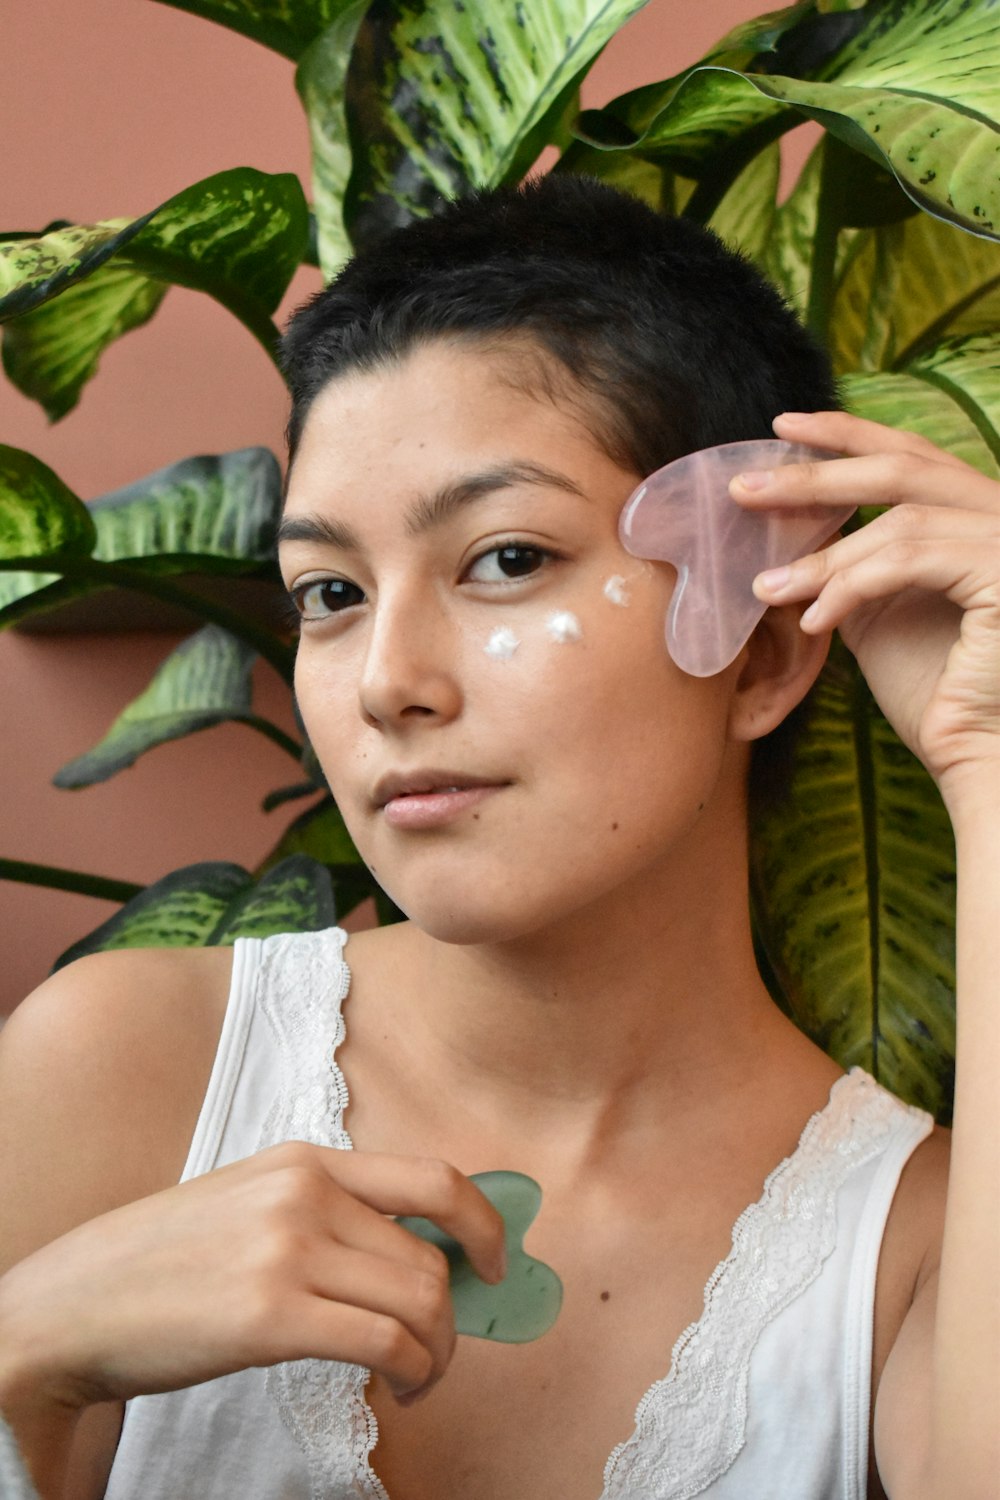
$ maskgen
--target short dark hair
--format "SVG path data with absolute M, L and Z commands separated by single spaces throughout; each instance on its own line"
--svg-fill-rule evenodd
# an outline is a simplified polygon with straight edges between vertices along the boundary
M 393 364 L 419 344 L 444 339 L 529 348 L 545 356 L 528 383 L 560 382 L 562 393 L 585 401 L 593 435 L 615 461 L 641 478 L 683 454 L 721 443 L 772 436 L 771 420 L 782 410 L 821 410 L 838 405 L 829 359 L 768 281 L 712 232 L 685 218 L 660 216 L 641 201 L 586 176 L 550 174 L 514 188 L 487 189 L 445 204 L 433 216 L 394 230 L 360 254 L 294 315 L 282 342 L 282 362 L 293 400 L 287 433 L 292 462 L 313 400 L 332 379 Z M 773 794 L 784 781 L 797 714 L 755 748 L 753 780 Z
M 518 187 L 483 191 L 444 205 L 434 216 L 393 231 L 353 260 L 291 320 L 282 345 L 282 361 L 293 399 L 288 435 L 293 456 L 312 400 L 330 380 L 351 370 L 367 370 L 401 358 L 418 343 L 450 337 L 490 341 L 528 337 L 560 363 L 603 412 L 601 437 L 614 459 L 642 477 L 683 453 L 725 442 L 771 435 L 771 419 L 784 409 L 826 409 L 837 403 L 828 359 L 773 288 L 745 259 L 726 248 L 713 233 L 684 218 L 661 216 L 640 201 L 587 177 L 548 175 Z

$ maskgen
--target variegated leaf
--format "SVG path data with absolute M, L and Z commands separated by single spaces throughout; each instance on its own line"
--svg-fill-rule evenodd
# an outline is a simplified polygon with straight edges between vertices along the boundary
M 847 408 L 859 415 L 895 428 L 916 432 L 991 477 L 1000 479 L 1000 466 L 993 451 L 963 407 L 944 390 L 928 383 L 915 374 L 884 372 L 853 372 L 842 377 L 841 386 Z
M 296 73 L 296 86 L 308 119 L 312 153 L 313 210 L 317 223 L 318 260 L 325 279 L 329 280 L 351 254 L 352 247 L 344 221 L 343 201 L 350 175 L 352 158 L 348 135 L 345 101 L 345 86 L 348 66 L 358 28 L 370 0 L 358 0 L 342 9 L 342 13 L 313 41 L 303 54 Z
M 225 574 L 231 576 L 271 573 L 275 533 L 281 502 L 281 473 L 276 458 L 266 449 L 252 448 L 218 456 L 203 456 L 180 461 L 96 500 L 85 510 L 94 529 L 88 534 L 94 557 L 103 562 L 135 562 L 151 573 Z M 100 580 L 0 571 L 0 627 L 109 584 Z M 8 552 L 7 557 L 23 557 L 31 553 Z
M 501 7 L 478 0 L 427 5 L 418 0 L 375 0 L 359 31 L 348 75 L 347 99 L 354 164 L 345 207 L 351 236 L 357 243 L 373 240 L 387 229 L 428 213 L 436 203 L 471 187 L 518 181 L 559 127 L 568 101 L 599 50 L 647 0 L 541 0 L 534 5 L 515 0 Z
M 217 174 L 187 189 L 140 219 L 55 230 L 36 239 L 0 240 L 0 321 L 23 314 L 88 276 L 112 258 L 140 275 L 206 292 L 231 310 L 270 351 L 276 335 L 269 315 L 276 308 L 304 254 L 308 240 L 308 209 L 298 180 L 293 174 L 269 175 L 246 167 Z
M 949 819 L 933 781 L 890 730 L 847 652 L 841 650 L 820 679 L 813 721 L 798 748 L 788 803 L 756 815 L 752 841 L 754 909 L 758 934 L 791 1013 L 804 1030 L 845 1067 L 861 1064 L 901 1097 L 948 1119 L 954 1070 L 954 850 Z
M 167 290 L 167 285 L 127 266 L 112 263 L 103 265 L 83 280 L 69 285 L 59 296 L 6 323 L 3 335 L 3 364 L 9 379 L 24 395 L 39 402 L 52 422 L 62 418 L 77 404 L 83 385 L 95 374 L 104 349 L 123 334 L 146 323 L 153 316 Z
M 249 720 L 252 716 L 252 670 L 257 655 L 246 645 L 216 626 L 208 625 L 183 642 L 165 660 L 142 693 L 125 708 L 96 746 L 62 767 L 53 778 L 56 787 L 78 788 L 104 781 L 134 763 L 142 754 L 160 745 L 231 720 Z

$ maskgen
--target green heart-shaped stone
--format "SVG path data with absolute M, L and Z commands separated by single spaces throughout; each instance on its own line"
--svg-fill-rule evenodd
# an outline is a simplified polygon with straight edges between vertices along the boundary
M 526 1254 L 522 1242 L 525 1233 L 538 1214 L 542 1196 L 540 1185 L 526 1175 L 505 1170 L 472 1175 L 471 1179 L 500 1213 L 505 1222 L 508 1269 L 504 1282 L 493 1286 L 479 1279 L 460 1244 L 427 1219 L 416 1217 L 401 1217 L 398 1222 L 417 1236 L 441 1248 L 449 1260 L 451 1293 L 457 1329 L 459 1333 L 506 1343 L 527 1342 L 542 1336 L 554 1323 L 561 1307 L 563 1288 L 559 1277 L 548 1265 Z

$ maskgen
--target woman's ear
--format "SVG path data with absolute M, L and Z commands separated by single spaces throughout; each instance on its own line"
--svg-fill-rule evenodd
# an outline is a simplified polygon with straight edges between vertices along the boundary
M 798 625 L 807 602 L 769 607 L 737 659 L 736 676 L 728 722 L 729 738 L 739 741 L 756 740 L 774 729 L 801 701 L 819 674 L 828 652 L 832 633 L 806 634 Z

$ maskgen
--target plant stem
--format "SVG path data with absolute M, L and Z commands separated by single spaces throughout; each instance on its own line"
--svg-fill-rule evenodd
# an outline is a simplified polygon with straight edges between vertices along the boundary
M 825 345 L 828 335 L 835 292 L 835 276 L 838 236 L 841 225 L 842 200 L 845 186 L 837 160 L 838 155 L 843 161 L 843 147 L 839 152 L 828 134 L 822 144 L 823 158 L 817 204 L 816 225 L 813 240 L 809 294 L 805 320 L 810 331 Z
M 66 553 L 28 558 L 0 559 L 0 571 L 28 571 L 36 573 L 54 573 L 70 579 L 89 579 L 108 587 L 123 587 L 154 597 L 220 626 L 252 647 L 264 659 L 270 663 L 288 685 L 292 683 L 295 651 L 272 632 L 258 626 L 238 612 L 184 588 L 139 567 Z
M 92 896 L 102 899 L 123 903 L 127 902 L 143 890 L 143 886 L 90 874 L 29 862 L 0 858 L 0 879 L 15 881 Z
M 300 765 L 304 747 L 279 727 L 265 718 L 255 715 L 241 716 L 241 721 L 268 738 L 284 750 L 295 760 Z

